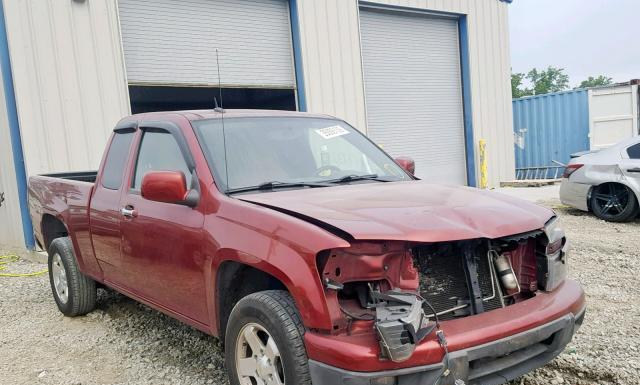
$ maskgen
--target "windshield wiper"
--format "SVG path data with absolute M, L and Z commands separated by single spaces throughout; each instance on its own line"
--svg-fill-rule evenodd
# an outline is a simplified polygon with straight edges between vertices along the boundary
M 254 186 L 250 186 L 230 189 L 226 190 L 226 193 L 251 192 L 249 191 L 265 191 L 283 188 L 308 187 L 314 188 L 319 187 L 329 187 L 333 185 L 327 183 L 313 182 L 288 182 L 270 181 Z
M 383 182 L 389 182 L 389 180 L 379 178 L 377 174 L 373 174 L 359 175 L 351 174 L 353 175 L 347 175 L 340 178 L 329 180 L 325 182 L 340 184 L 345 183 L 363 180 L 373 180 Z

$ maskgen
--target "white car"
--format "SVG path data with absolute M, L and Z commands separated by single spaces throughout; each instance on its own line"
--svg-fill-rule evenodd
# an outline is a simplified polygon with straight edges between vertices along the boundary
M 640 136 L 623 141 L 611 147 L 597 151 L 588 153 L 572 159 L 565 169 L 560 190 L 560 199 L 562 203 L 585 211 L 591 211 L 600 218 L 608 221 L 619 222 L 631 221 L 638 216 L 640 195 Z

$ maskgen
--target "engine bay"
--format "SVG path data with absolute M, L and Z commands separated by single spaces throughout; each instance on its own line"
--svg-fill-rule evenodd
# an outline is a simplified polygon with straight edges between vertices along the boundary
M 418 343 L 434 331 L 440 321 L 453 320 L 503 308 L 533 297 L 538 290 L 543 290 L 550 279 L 549 265 L 563 259 L 564 234 L 550 234 L 540 230 L 492 240 L 477 239 L 435 243 L 369 242 L 353 243 L 351 248 L 331 250 L 318 254 L 318 267 L 325 285 L 325 291 L 334 323 L 333 334 L 376 332 L 381 348 L 380 358 L 400 362 L 409 358 Z

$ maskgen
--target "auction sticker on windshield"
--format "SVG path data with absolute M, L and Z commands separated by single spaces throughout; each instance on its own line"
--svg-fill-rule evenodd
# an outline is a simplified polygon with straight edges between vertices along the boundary
M 329 139 L 344 135 L 349 133 L 349 131 L 340 126 L 335 125 L 337 126 L 333 126 L 317 129 L 314 131 L 325 139 Z

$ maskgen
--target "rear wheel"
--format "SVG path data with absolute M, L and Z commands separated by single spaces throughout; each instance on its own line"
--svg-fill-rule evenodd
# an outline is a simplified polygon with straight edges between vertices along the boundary
M 225 361 L 231 385 L 311 385 L 306 352 L 303 341 L 304 329 L 293 300 L 286 291 L 270 290 L 252 294 L 244 298 L 237 303 L 230 315 L 225 338 Z
M 633 191 L 624 185 L 616 183 L 607 183 L 594 188 L 591 197 L 591 207 L 594 214 L 598 217 L 604 220 L 614 222 L 626 222 L 634 219 L 638 214 L 638 202 Z
M 59 309 L 64 315 L 73 317 L 86 314 L 95 308 L 96 298 L 97 294 L 95 281 L 81 273 L 77 264 L 70 238 L 63 237 L 52 240 L 48 253 L 49 276 L 53 295 Z

